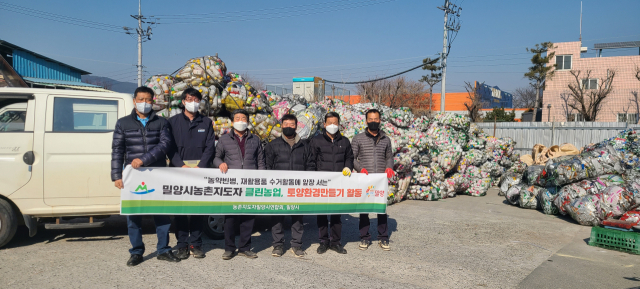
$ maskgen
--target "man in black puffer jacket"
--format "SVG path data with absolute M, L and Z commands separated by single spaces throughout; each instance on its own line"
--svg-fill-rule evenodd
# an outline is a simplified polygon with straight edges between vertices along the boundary
M 141 167 L 166 167 L 167 154 L 172 150 L 173 142 L 168 121 L 159 117 L 151 110 L 154 92 L 149 87 L 138 87 L 134 93 L 134 102 L 135 108 L 130 115 L 117 120 L 113 136 L 112 148 L 111 177 L 118 189 L 123 189 L 122 175 L 123 167 L 130 164 L 135 170 Z M 145 248 L 142 239 L 142 215 L 131 215 L 127 217 L 128 233 L 132 247 L 129 251 L 131 256 L 127 263 L 128 266 L 135 266 L 141 263 Z M 181 261 L 173 255 L 169 244 L 169 236 L 170 218 L 166 215 L 155 215 L 154 219 L 158 239 L 157 248 L 157 259 L 173 262 Z
M 349 139 L 341 135 L 339 131 L 340 118 L 338 114 L 334 112 L 330 112 L 325 115 L 325 128 L 322 133 L 312 138 L 310 142 L 311 158 L 316 165 L 316 171 L 342 172 L 346 176 L 350 176 L 352 170 L 354 166 L 354 157 L 351 145 Z M 320 245 L 317 250 L 317 254 L 323 254 L 329 249 L 342 254 L 348 253 L 341 244 L 341 232 L 342 228 L 341 215 L 330 215 L 331 227 L 331 239 L 329 239 L 328 227 L 329 223 L 326 215 L 317 215 L 317 222 L 319 233 Z
M 298 171 L 315 171 L 315 164 L 310 157 L 309 145 L 307 140 L 301 140 L 296 133 L 298 119 L 293 114 L 287 114 L 282 117 L 283 136 L 268 143 L 265 149 L 266 159 L 266 165 L 268 170 Z M 303 215 L 292 215 L 291 238 L 291 250 L 295 257 L 301 258 L 307 255 L 302 248 L 303 220 Z M 275 224 L 272 228 L 273 246 L 272 256 L 279 257 L 284 254 L 284 239 L 283 224 L 285 216 L 281 215 L 271 217 Z

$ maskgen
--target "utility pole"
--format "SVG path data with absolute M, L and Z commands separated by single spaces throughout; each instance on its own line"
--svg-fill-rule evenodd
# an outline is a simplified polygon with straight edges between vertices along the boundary
M 451 45 L 457 34 L 460 28 L 460 24 L 458 20 L 462 8 L 454 4 L 451 4 L 449 0 L 445 0 L 444 6 L 438 8 L 444 11 L 444 23 L 443 46 L 443 51 L 441 55 L 441 59 L 440 63 L 442 71 L 441 90 L 441 104 L 440 111 L 445 113 L 446 82 L 446 62 L 448 55 L 450 51 Z M 449 35 L 449 31 L 452 31 L 451 35 Z
M 138 30 L 137 28 L 138 34 L 138 60 L 137 64 L 138 74 L 138 87 L 142 86 L 142 32 L 141 34 L 142 29 L 142 25 L 141 6 L 141 0 L 139 0 L 139 11 L 137 21 L 138 19 Z
M 142 25 L 143 23 L 158 24 L 154 21 L 144 21 L 148 19 L 141 14 L 141 0 L 139 0 L 139 4 L 138 15 L 129 15 L 138 21 L 138 26 L 135 30 L 137 35 L 138 58 L 137 67 L 137 83 L 139 87 L 142 86 L 143 71 L 142 58 L 142 43 L 150 40 L 152 35 L 152 30 L 151 26 L 147 26 L 146 30 L 143 30 Z M 125 33 L 131 35 L 135 34 L 131 31 L 133 28 L 128 27 L 124 27 Z

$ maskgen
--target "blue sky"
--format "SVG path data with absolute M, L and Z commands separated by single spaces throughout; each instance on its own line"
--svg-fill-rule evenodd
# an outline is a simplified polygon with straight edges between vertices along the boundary
M 317 76 L 332 80 L 358 81 L 395 73 L 420 64 L 421 59 L 442 51 L 443 12 L 437 8 L 445 1 L 390 0 L 312 1 L 272 0 L 268 1 L 142 0 L 142 13 L 147 16 L 156 15 L 161 23 L 155 27 L 152 40 L 143 44 L 145 76 L 160 73 L 171 73 L 190 58 L 218 53 L 231 72 L 246 73 L 269 84 L 290 84 L 293 76 Z M 479 81 L 511 91 L 528 83 L 522 76 L 531 62 L 525 48 L 545 41 L 560 42 L 577 41 L 579 36 L 580 1 L 527 1 L 451 0 L 463 8 L 461 29 L 453 45 L 448 61 L 447 92 L 463 91 L 464 81 Z M 138 23 L 128 15 L 137 13 L 138 0 L 95 1 L 91 0 L 0 0 L 0 38 L 26 48 L 93 73 L 122 81 L 135 82 L 136 40 L 114 27 L 125 26 L 134 27 Z M 583 45 L 592 48 L 594 43 L 640 40 L 640 1 L 633 0 L 615 1 L 583 1 Z M 73 25 L 22 14 L 28 10 L 8 7 L 6 3 L 41 11 L 60 21 L 65 21 L 55 14 L 116 26 L 100 26 L 110 31 L 78 26 L 86 23 L 73 20 Z M 406 74 L 411 79 L 419 79 L 423 72 L 419 70 Z M 637 49 L 622 52 L 637 54 Z M 175 25 L 170 22 L 187 22 Z

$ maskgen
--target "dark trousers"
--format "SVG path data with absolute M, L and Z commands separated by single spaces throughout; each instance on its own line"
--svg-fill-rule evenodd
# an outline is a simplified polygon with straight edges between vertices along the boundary
M 255 220 L 255 216 L 251 215 L 226 215 L 225 218 L 224 230 L 225 238 L 225 251 L 236 251 L 235 238 L 236 236 L 235 231 L 235 227 L 237 223 L 239 223 L 240 235 L 238 247 L 239 252 L 249 251 L 251 248 L 251 236 L 254 225 Z
M 319 236 L 320 243 L 324 244 L 337 245 L 341 245 L 341 232 L 342 228 L 341 215 L 329 215 L 331 216 L 323 215 L 317 215 L 317 221 Z M 328 217 L 330 217 L 331 227 L 331 239 L 329 239 L 328 228 L 328 224 L 329 222 Z
M 142 237 L 142 215 L 129 215 L 127 218 L 128 234 L 132 247 L 129 251 L 131 255 L 135 254 L 144 255 L 145 248 Z M 153 215 L 158 240 L 157 245 L 157 253 L 162 254 L 170 250 L 169 241 L 169 229 L 171 224 L 170 217 L 166 215 Z
M 371 241 L 371 235 L 369 232 L 370 227 L 370 223 L 369 214 L 360 214 L 359 224 L 360 238 L 363 240 Z M 377 228 L 378 230 L 378 240 L 389 240 L 388 231 L 387 221 L 388 217 L 387 214 L 377 214 L 377 218 L 378 224 Z
M 185 248 L 190 245 L 196 247 L 202 246 L 202 233 L 204 218 L 206 216 L 198 215 L 194 215 L 190 216 L 184 215 L 176 215 L 174 217 L 176 224 L 176 230 L 175 234 L 177 239 L 177 248 Z
M 304 231 L 303 224 L 303 215 L 292 215 L 291 238 L 291 247 L 298 247 L 298 248 L 302 246 L 302 236 Z M 272 220 L 274 224 L 272 228 L 273 246 L 284 245 L 284 234 L 283 225 L 285 216 L 272 216 Z

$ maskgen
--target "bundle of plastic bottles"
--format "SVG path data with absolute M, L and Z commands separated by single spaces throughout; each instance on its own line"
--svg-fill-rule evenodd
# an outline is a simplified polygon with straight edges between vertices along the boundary
M 518 177 L 518 173 L 512 172 L 507 173 L 507 177 L 502 180 L 501 189 L 509 203 L 532 209 L 540 209 L 546 214 L 557 214 L 568 215 L 582 225 L 593 226 L 601 224 L 603 220 L 612 219 L 619 219 L 626 211 L 640 203 L 640 184 L 638 160 L 639 147 L 638 136 L 635 130 L 630 129 L 621 132 L 614 137 L 592 145 L 584 146 L 582 154 L 566 156 L 550 159 L 545 165 L 529 166 L 524 171 L 519 182 L 514 179 Z M 533 188 L 536 193 L 537 205 L 533 205 L 530 194 L 522 190 L 526 187 Z M 520 163 L 516 162 L 512 168 L 521 167 Z

